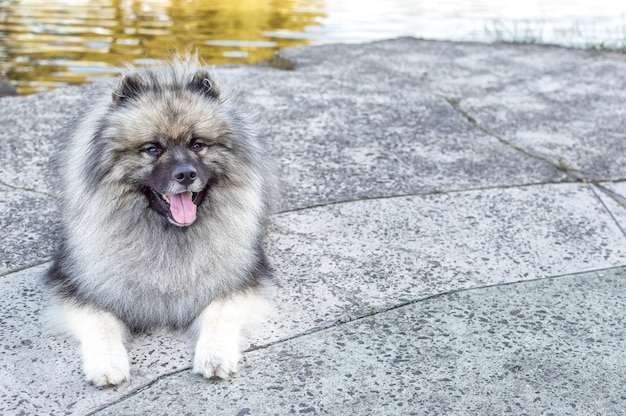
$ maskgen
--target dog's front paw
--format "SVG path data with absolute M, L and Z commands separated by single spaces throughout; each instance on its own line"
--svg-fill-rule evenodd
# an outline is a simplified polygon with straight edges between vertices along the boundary
M 107 354 L 95 355 L 85 359 L 84 364 L 84 371 L 87 380 L 96 386 L 101 387 L 115 386 L 125 381 L 130 379 L 130 367 L 128 355 L 125 349 L 122 347 L 116 351 L 112 351 Z
M 207 378 L 215 378 L 226 379 L 237 371 L 238 363 L 241 357 L 241 354 L 237 346 L 226 347 L 212 346 L 206 346 L 203 349 L 199 344 L 196 349 L 193 366 L 193 372 L 201 374 Z

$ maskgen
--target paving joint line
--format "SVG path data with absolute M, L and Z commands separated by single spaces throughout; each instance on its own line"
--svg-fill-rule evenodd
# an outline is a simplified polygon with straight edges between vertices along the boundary
M 60 199 L 60 197 L 50 193 L 42 191 L 37 190 L 33 188 L 29 188 L 16 186 L 6 182 L 0 179 L 0 185 L 5 186 L 12 189 L 17 190 L 28 192 L 46 196 L 55 199 Z
M 586 182 L 587 185 L 591 190 L 596 198 L 614 222 L 624 236 L 626 237 L 626 231 L 602 199 L 597 193 L 593 187 L 596 186 L 619 204 L 621 207 L 626 208 L 626 204 L 622 198 L 618 199 L 618 194 L 615 193 L 605 188 L 598 184 Z
M 599 182 L 603 182 L 601 181 L 597 181 L 593 180 L 595 181 L 590 181 L 590 182 L 601 190 L 614 200 L 621 206 L 625 208 L 626 208 L 626 197 L 606 187 Z M 612 181 L 616 183 L 619 182 L 623 182 L 620 180 L 616 181 Z
M 380 196 L 350 198 L 340 199 L 323 203 L 308 205 L 308 206 L 292 208 L 278 211 L 273 213 L 272 216 L 277 216 L 283 214 L 293 213 L 307 210 L 357 202 L 393 199 L 411 197 L 420 197 L 451 194 L 464 193 L 502 189 L 524 188 L 529 187 L 547 185 L 556 185 L 576 183 L 582 183 L 583 181 L 577 178 L 567 177 L 569 179 L 548 181 L 498 185 L 477 187 L 473 188 L 451 189 L 446 190 L 436 189 L 431 191 L 395 194 Z
M 16 269 L 9 270 L 5 272 L 0 273 L 0 278 L 3 278 L 15 273 L 18 273 L 31 268 L 37 267 L 43 265 L 52 261 L 53 260 L 51 257 L 36 263 L 35 263 L 16 268 Z
M 101 405 L 94 409 L 86 413 L 85 412 L 85 416 L 91 416 L 96 415 L 100 412 L 105 410 L 110 407 L 123 402 L 129 399 L 147 389 L 151 387 L 158 382 L 165 378 L 187 371 L 192 367 L 188 366 L 169 373 L 163 374 L 151 381 L 130 391 L 126 394 L 109 403 Z

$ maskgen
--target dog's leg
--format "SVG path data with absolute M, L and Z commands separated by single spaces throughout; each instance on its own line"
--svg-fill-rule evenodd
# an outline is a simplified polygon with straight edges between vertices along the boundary
M 66 328 L 80 343 L 83 362 L 83 368 L 87 380 L 95 385 L 100 387 L 117 385 L 130 378 L 130 370 L 128 354 L 124 345 L 124 339 L 127 333 L 127 328 L 120 320 L 108 312 L 84 305 L 66 304 L 62 305 Z
M 252 291 L 245 293 L 237 294 L 214 301 L 206 307 L 196 321 L 196 327 L 198 331 L 198 339 L 196 344 L 193 368 L 193 372 L 202 374 L 206 378 L 218 377 L 223 379 L 227 378 L 237 370 L 238 363 L 242 355 L 243 333 L 252 324 L 257 322 L 265 316 L 269 309 L 268 301 L 260 294 Z

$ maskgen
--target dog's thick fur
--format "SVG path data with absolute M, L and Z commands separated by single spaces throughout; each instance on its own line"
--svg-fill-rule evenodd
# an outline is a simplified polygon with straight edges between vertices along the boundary
M 196 344 L 193 371 L 208 377 L 225 378 L 236 370 L 241 353 L 241 337 L 244 326 L 268 308 L 265 293 L 271 285 L 271 272 L 262 247 L 263 228 L 270 206 L 272 183 L 269 162 L 264 149 L 250 128 L 240 101 L 235 96 L 222 94 L 211 75 L 192 57 L 175 60 L 161 68 L 149 70 L 129 69 L 113 93 L 95 104 L 77 124 L 66 144 L 60 164 L 63 193 L 61 208 L 63 227 L 61 247 L 45 279 L 56 293 L 55 319 L 80 342 L 86 379 L 98 386 L 116 385 L 130 378 L 128 355 L 124 345 L 127 335 L 157 327 L 178 329 L 195 328 Z

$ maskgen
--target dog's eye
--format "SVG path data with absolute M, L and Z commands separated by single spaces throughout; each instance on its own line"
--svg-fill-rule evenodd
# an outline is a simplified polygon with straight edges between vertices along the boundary
M 192 151 L 196 152 L 200 152 L 202 150 L 206 147 L 206 145 L 198 141 L 196 141 L 192 143 L 190 147 Z
M 164 151 L 162 147 L 156 144 L 151 144 L 142 148 L 142 151 L 148 154 L 149 155 L 156 157 L 160 156 L 163 152 Z

